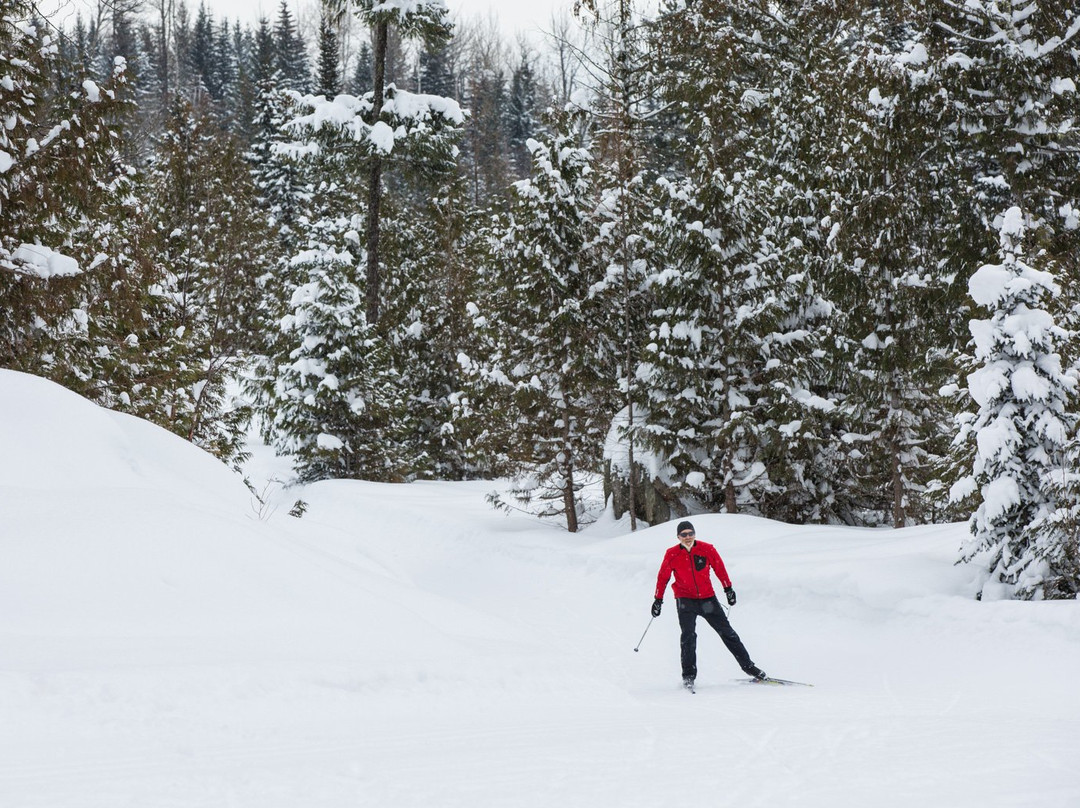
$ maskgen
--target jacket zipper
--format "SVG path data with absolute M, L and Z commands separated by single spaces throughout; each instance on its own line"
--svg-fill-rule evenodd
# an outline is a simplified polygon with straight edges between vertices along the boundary
M 701 594 L 700 587 L 696 579 L 696 572 L 693 553 L 691 549 L 687 549 L 690 564 L 691 576 L 695 586 L 698 595 L 698 599 L 701 599 Z

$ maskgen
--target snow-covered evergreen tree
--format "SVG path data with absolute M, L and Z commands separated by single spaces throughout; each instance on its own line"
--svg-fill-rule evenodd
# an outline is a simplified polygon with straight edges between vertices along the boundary
M 1075 125 L 1080 109 L 1076 80 L 1080 11 L 1073 3 L 1058 1 L 1018 4 L 973 0 L 962 5 L 943 5 L 940 24 L 931 29 L 938 70 L 955 112 L 956 156 L 966 179 L 958 193 L 971 200 L 979 217 L 968 230 L 969 246 L 958 269 L 962 277 L 981 266 L 972 279 L 972 295 L 994 315 L 974 328 L 979 372 L 969 377 L 969 392 L 979 407 L 978 419 L 964 418 L 955 458 L 962 460 L 973 443 L 962 438 L 979 434 L 973 461 L 977 486 L 965 481 L 953 487 L 954 496 L 972 492 L 979 507 L 972 521 L 974 535 L 961 556 L 981 566 L 980 590 L 988 595 L 1030 596 L 1069 593 L 1068 536 L 1059 517 L 1075 506 L 1061 447 L 1068 437 L 1051 425 L 1062 386 L 1053 368 L 1059 354 L 1072 364 L 1076 358 L 1053 324 L 1076 329 L 1075 306 L 1049 291 L 1058 283 L 1072 289 L 1080 247 L 1080 174 L 1076 170 L 1080 134 Z M 1008 382 L 999 392 L 990 380 L 1013 377 L 1008 362 L 1022 368 L 1028 360 L 1049 388 L 1045 396 L 1022 385 L 1011 401 Z M 1006 337 L 995 335 L 1005 323 L 1017 331 L 1011 351 L 995 346 Z M 986 281 L 1016 275 L 1000 289 Z M 995 218 L 1000 232 L 991 240 L 985 236 Z M 1043 313 L 1009 318 L 1009 309 Z M 1041 407 L 1045 413 L 1043 424 L 1032 414 Z M 1050 570 L 1047 558 L 1064 565 Z M 1000 241 L 1000 256 L 994 257 L 993 248 Z
M 300 92 L 310 92 L 311 72 L 306 44 L 298 30 L 293 14 L 289 7 L 289 0 L 281 0 L 274 29 L 274 40 L 276 60 L 276 69 L 280 77 L 281 86 Z
M 838 324 L 843 341 L 832 365 L 846 368 L 838 387 L 846 443 L 843 496 L 851 513 L 861 514 L 861 521 L 887 521 L 898 527 L 927 518 L 937 503 L 926 491 L 947 448 L 951 413 L 948 401 L 936 392 L 952 379 L 957 313 L 964 305 L 956 278 L 957 226 L 970 211 L 964 195 L 956 193 L 955 141 L 947 132 L 948 108 L 916 19 L 906 5 L 870 8 L 860 24 L 860 47 L 845 79 L 846 99 L 834 114 L 842 120 L 846 150 L 832 152 L 830 186 L 835 194 L 829 276 L 834 298 L 844 316 Z
M 604 279 L 591 292 L 602 300 L 604 316 L 598 324 L 618 348 L 618 360 L 612 364 L 609 374 L 610 387 L 621 392 L 622 406 L 619 416 L 626 459 L 625 468 L 616 464 L 606 470 L 608 487 L 615 490 L 614 477 L 628 494 L 626 503 L 613 503 L 616 511 L 625 506 L 629 511 L 633 530 L 639 515 L 645 516 L 642 484 L 649 485 L 653 480 L 642 480 L 641 467 L 636 458 L 639 395 L 637 369 L 645 339 L 644 319 L 652 301 L 645 290 L 649 247 L 642 231 L 653 202 L 643 170 L 647 123 L 644 103 L 654 89 L 655 79 L 647 53 L 645 35 L 646 25 L 630 0 L 583 3 L 592 12 L 586 16 L 602 57 L 592 63 L 599 82 L 587 100 L 579 98 L 587 107 L 596 149 L 601 158 L 598 173 L 597 236 L 593 244 L 598 259 L 605 268 Z
M 381 282 L 379 250 L 380 210 L 383 190 L 382 173 L 385 159 L 390 153 L 393 141 L 384 130 L 388 122 L 385 117 L 397 116 L 414 121 L 424 118 L 437 128 L 442 123 L 461 125 L 465 118 L 455 103 L 452 111 L 444 97 L 418 94 L 412 97 L 432 99 L 410 106 L 403 94 L 401 103 L 388 104 L 387 68 L 391 29 L 402 38 L 418 38 L 430 45 L 449 39 L 452 30 L 444 0 L 354 0 L 353 4 L 360 19 L 370 27 L 373 33 L 372 54 L 373 59 L 371 92 L 365 95 L 365 108 L 354 107 L 356 140 L 363 141 L 374 131 L 379 144 L 369 152 L 368 193 L 366 212 L 365 244 L 367 265 L 365 287 L 367 320 L 373 324 L 378 322 L 381 303 Z M 349 0 L 333 0 L 332 7 L 341 8 L 349 6 Z
M 161 411 L 154 420 L 226 460 L 235 459 L 242 450 L 243 416 L 226 396 L 226 388 L 256 344 L 253 327 L 260 312 L 255 280 L 269 269 L 266 248 L 269 241 L 264 214 L 259 210 L 249 172 L 238 143 L 213 123 L 206 111 L 177 98 L 151 170 L 152 196 L 151 220 L 155 226 L 153 258 L 167 273 L 158 292 L 170 307 L 165 322 L 161 323 L 156 358 L 160 372 Z
M 57 356 L 56 342 L 69 338 L 80 340 L 85 322 L 81 305 L 85 297 L 86 275 L 102 252 L 102 261 L 109 256 L 100 246 L 84 241 L 85 234 L 107 218 L 105 211 L 120 200 L 130 184 L 120 153 L 121 140 L 116 124 L 127 104 L 123 97 L 127 79 L 124 59 L 118 59 L 108 82 L 99 85 L 84 72 L 73 80 L 78 89 L 68 92 L 63 81 L 58 93 L 54 81 L 69 70 L 58 67 L 59 46 L 55 38 L 30 20 L 30 6 L 17 0 L 1 0 L 0 7 L 0 129 L 0 365 L 59 378 L 71 377 L 81 361 Z
M 289 326 L 270 339 L 268 370 L 257 375 L 273 382 L 266 424 L 276 442 L 297 456 L 302 473 L 309 478 L 341 474 L 372 479 L 402 479 L 446 466 L 430 439 L 446 424 L 445 417 L 433 413 L 445 404 L 448 389 L 430 375 L 431 366 L 417 367 L 413 360 L 423 361 L 425 342 L 435 337 L 442 319 L 429 308 L 433 300 L 425 293 L 418 299 L 409 296 L 422 285 L 434 286 L 439 273 L 432 271 L 432 256 L 415 255 L 414 210 L 400 218 L 409 234 L 399 234 L 386 265 L 394 269 L 380 297 L 392 317 L 379 326 L 358 312 L 337 312 L 350 293 L 363 294 L 369 300 L 369 279 L 356 277 L 356 262 L 367 259 L 370 229 L 358 236 L 357 223 L 368 216 L 364 179 L 372 162 L 391 158 L 422 164 L 431 173 L 451 168 L 456 130 L 465 117 L 452 99 L 414 94 L 389 86 L 376 119 L 374 96 L 292 96 L 300 114 L 286 126 L 295 141 L 271 148 L 279 161 L 286 159 L 312 183 L 307 208 L 296 223 L 293 240 L 299 239 L 299 253 L 265 287 L 281 292 L 270 296 L 287 303 Z M 311 350 L 322 363 L 348 362 L 347 371 L 330 371 L 338 387 L 299 396 L 290 391 L 305 390 L 310 377 L 305 360 Z M 332 408 L 336 445 L 331 453 L 317 444 L 319 434 L 328 434 L 326 407 Z M 341 272 L 341 289 L 330 290 L 334 272 Z
M 657 253 L 651 286 L 658 301 L 650 323 L 651 334 L 642 368 L 651 448 L 670 465 L 668 482 L 686 499 L 729 510 L 748 508 L 779 518 L 822 519 L 831 517 L 830 462 L 824 457 L 829 435 L 820 428 L 836 406 L 823 386 L 820 322 L 833 311 L 823 298 L 821 264 L 811 246 L 825 241 L 821 231 L 827 208 L 808 168 L 822 158 L 811 133 L 822 116 L 819 87 L 802 86 L 804 46 L 827 65 L 829 49 L 812 49 L 827 39 L 803 23 L 799 8 L 789 16 L 773 14 L 752 3 L 723 3 L 706 1 L 661 15 L 663 79 L 667 100 L 681 110 L 683 132 L 675 162 L 683 177 L 661 182 L 664 194 L 652 226 Z M 817 7 L 804 11 L 813 21 Z
M 328 9 L 324 8 L 320 17 L 316 84 L 314 92 L 332 98 L 342 91 L 342 84 L 340 64 L 341 60 L 338 32 L 337 15 L 332 14 Z
M 1038 536 L 1032 528 L 1041 521 L 1045 528 L 1057 504 L 1047 485 L 1062 468 L 1067 444 L 1077 418 L 1071 404 L 1077 380 L 1063 372 L 1059 347 L 1068 336 L 1045 308 L 1059 289 L 1051 273 L 1036 266 L 1048 257 L 1036 247 L 1029 259 L 1028 224 L 1020 207 L 1012 207 L 996 222 L 1001 242 L 1000 263 L 983 265 L 970 279 L 970 293 L 977 304 L 989 310 L 990 318 L 970 321 L 978 367 L 968 378 L 968 387 L 979 411 L 967 421 L 958 440 L 974 440 L 976 447 L 973 474 L 954 487 L 954 497 L 966 496 L 973 488 L 979 491 L 981 503 L 970 520 L 972 536 L 962 550 L 962 560 L 977 565 L 979 597 L 1033 596 L 1045 582 L 1070 571 L 1051 567 L 1066 546 L 1054 540 L 1054 529 Z
M 600 327 L 601 307 L 589 292 L 602 274 L 587 251 L 592 227 L 592 159 L 588 151 L 575 143 L 566 126 L 548 142 L 529 141 L 534 163 L 532 177 L 515 184 L 517 199 L 500 232 L 495 251 L 495 277 L 485 281 L 489 295 L 477 313 L 485 319 L 492 343 L 488 357 L 472 357 L 483 377 L 497 388 L 486 391 L 499 402 L 488 437 L 497 451 L 507 452 L 529 479 L 517 492 L 524 500 L 539 499 L 544 503 L 543 515 L 563 517 L 571 533 L 579 529 L 580 505 L 578 495 L 587 473 L 598 471 L 600 447 L 613 413 L 612 388 L 606 381 L 616 353 Z
M 1053 505 L 1046 515 L 1033 523 L 1030 529 L 1033 540 L 1029 551 L 1035 558 L 1033 574 L 1028 576 L 1029 585 L 1018 593 L 1023 597 L 1041 597 L 1049 599 L 1076 599 L 1080 593 L 1080 470 L 1080 441 L 1075 436 L 1067 443 L 1061 468 L 1050 470 L 1044 476 L 1043 489 L 1052 499 Z
M 459 174 L 409 178 L 417 192 L 404 198 L 396 194 L 390 197 L 384 231 L 386 261 L 396 269 L 387 279 L 387 307 L 382 321 L 392 347 L 393 360 L 401 375 L 401 390 L 407 404 L 402 419 L 412 475 L 442 479 L 462 479 L 493 472 L 496 465 L 474 446 L 479 423 L 470 404 L 470 389 L 458 356 L 475 354 L 468 304 L 476 299 L 478 279 L 475 269 L 481 259 L 479 215 L 468 206 L 467 182 Z
M 193 81 L 199 92 L 208 92 L 211 98 L 217 100 L 222 97 L 223 89 L 217 69 L 224 54 L 218 52 L 218 43 L 215 34 L 213 17 L 203 2 L 199 7 L 192 31 L 191 46 L 189 58 Z
M 753 435 L 758 425 L 749 411 L 760 391 L 756 367 L 760 356 L 752 322 L 745 322 L 755 309 L 752 296 L 757 294 L 760 309 L 764 281 L 754 260 L 749 221 L 756 207 L 746 193 L 717 172 L 711 192 L 720 194 L 707 201 L 702 190 L 689 181 L 663 184 L 669 196 L 660 204 L 661 218 L 653 226 L 659 257 L 649 287 L 656 304 L 648 317 L 649 339 L 637 375 L 642 381 L 646 424 L 641 431 L 648 447 L 667 462 L 666 483 L 688 500 L 699 498 L 710 505 L 722 503 L 730 513 L 738 509 L 739 491 L 764 473 L 756 456 Z M 715 214 L 722 209 L 724 214 L 719 222 Z
M 541 127 L 537 79 L 534 61 L 536 57 L 532 52 L 523 46 L 519 54 L 518 61 L 512 72 L 507 99 L 506 121 L 507 133 L 510 149 L 510 163 L 515 178 L 522 178 L 528 174 L 531 164 L 531 158 L 526 145 L 528 139 L 536 137 L 540 133 Z
M 424 46 L 419 55 L 417 63 L 417 92 L 448 97 L 456 97 L 456 78 L 447 41 L 440 41 L 428 46 Z M 363 68 L 363 59 L 359 59 L 357 69 Z
M 399 374 L 393 369 L 389 345 L 363 318 L 363 280 L 357 276 L 360 255 L 359 217 L 322 218 L 308 229 L 308 241 L 293 260 L 306 278 L 294 291 L 289 312 L 279 323 L 289 352 L 278 359 L 274 391 L 264 428 L 279 451 L 292 456 L 301 479 L 350 478 L 400 482 L 407 473 L 404 427 L 405 399 Z

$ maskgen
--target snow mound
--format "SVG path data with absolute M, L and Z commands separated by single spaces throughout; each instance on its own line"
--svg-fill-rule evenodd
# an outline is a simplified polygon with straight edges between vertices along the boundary
M 455 615 L 471 637 L 504 636 L 503 626 L 487 624 L 434 596 L 402 586 L 401 575 L 355 546 L 355 531 L 279 515 L 270 523 L 238 476 L 212 456 L 162 428 L 136 418 L 103 409 L 52 382 L 22 373 L 0 370 L 0 638 L 0 669 L 27 664 L 96 665 L 107 659 L 136 664 L 162 659 L 203 663 L 225 659 L 303 659 L 330 655 L 347 660 L 375 674 L 384 669 L 366 659 L 372 651 L 401 665 L 419 665 L 411 645 L 460 658 L 455 631 L 445 628 L 446 615 Z M 326 551 L 335 546 L 349 549 L 347 559 Z
M 214 457 L 165 430 L 134 417 L 104 409 L 51 381 L 16 371 L 0 370 L 0 447 L 4 447 L 0 467 L 0 488 L 89 491 L 112 488 L 156 488 L 195 498 L 229 499 L 247 505 L 247 492 L 240 478 Z

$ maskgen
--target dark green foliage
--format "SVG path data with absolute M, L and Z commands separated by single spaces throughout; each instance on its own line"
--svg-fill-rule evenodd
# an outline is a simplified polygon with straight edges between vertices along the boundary
M 531 160 L 527 145 L 527 141 L 539 134 L 541 128 L 537 94 L 537 80 L 534 69 L 532 53 L 523 47 L 517 64 L 512 73 L 506 107 L 506 126 L 512 172 L 516 178 L 522 178 L 528 175 Z
M 120 135 L 114 123 L 125 107 L 126 76 L 121 62 L 106 84 L 94 85 L 85 73 L 58 81 L 71 67 L 60 67 L 58 47 L 37 25 L 17 23 L 20 16 L 25 20 L 29 7 L 9 0 L 0 4 L 0 74 L 5 78 L 0 90 L 0 114 L 6 125 L 0 129 L 0 317 L 0 365 L 59 378 L 73 371 L 58 364 L 53 349 L 59 339 L 79 340 L 86 312 L 81 307 L 87 285 L 95 282 L 86 274 L 94 255 L 73 245 L 75 234 L 102 220 L 102 209 L 121 199 L 128 185 L 127 171 L 119 157 Z M 41 266 L 27 260 L 31 252 L 48 256 L 51 252 L 80 261 L 74 274 L 57 273 L 58 265 Z
M 616 355 L 610 336 L 601 329 L 601 307 L 589 292 L 604 274 L 589 254 L 593 200 L 592 167 L 590 153 L 576 144 L 567 124 L 548 142 L 530 141 L 534 165 L 531 178 L 516 185 L 517 198 L 509 214 L 497 224 L 490 277 L 485 278 L 486 294 L 477 313 L 486 343 L 485 355 L 471 357 L 471 363 L 483 393 L 496 409 L 484 437 L 529 479 L 518 491 L 523 501 L 538 498 L 547 503 L 543 514 L 564 518 L 571 533 L 578 529 L 581 510 L 578 494 L 588 472 L 598 469 L 603 438 L 614 410 L 613 389 L 604 383 Z
M 331 98 L 341 92 L 342 86 L 340 64 L 340 50 L 338 41 L 337 24 L 336 18 L 325 9 L 320 18 L 318 60 L 318 67 L 315 93 Z
M 297 30 L 295 21 L 289 7 L 288 0 L 281 0 L 274 30 L 274 46 L 276 58 L 275 66 L 281 87 L 302 92 L 309 92 L 311 81 L 311 71 L 306 46 L 302 37 Z
M 165 270 L 160 292 L 165 310 L 157 325 L 159 338 L 153 358 L 161 375 L 156 385 L 161 407 L 153 420 L 225 459 L 233 459 L 240 450 L 245 424 L 226 395 L 226 386 L 258 344 L 254 327 L 259 315 L 256 281 L 267 270 L 267 259 L 261 254 L 267 241 L 267 225 L 258 207 L 254 186 L 237 142 L 215 124 L 204 111 L 179 100 L 174 104 L 150 174 L 153 259 Z

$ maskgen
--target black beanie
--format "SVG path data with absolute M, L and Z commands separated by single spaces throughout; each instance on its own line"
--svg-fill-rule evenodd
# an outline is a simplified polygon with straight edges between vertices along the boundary
M 685 530 L 695 530 L 691 522 L 687 521 L 682 521 L 677 525 L 676 534 L 681 533 Z

